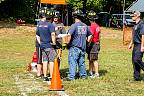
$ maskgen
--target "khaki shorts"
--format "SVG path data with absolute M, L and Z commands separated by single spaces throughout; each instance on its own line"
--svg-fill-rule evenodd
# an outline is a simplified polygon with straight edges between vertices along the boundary
M 98 60 L 98 56 L 100 49 L 100 44 L 92 43 L 92 45 L 91 43 L 89 47 L 88 58 L 90 60 Z

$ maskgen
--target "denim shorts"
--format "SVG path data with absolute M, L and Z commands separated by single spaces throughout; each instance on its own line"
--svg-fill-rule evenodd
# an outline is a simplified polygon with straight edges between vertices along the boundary
M 42 52 L 42 57 L 43 63 L 45 61 L 50 62 L 54 62 L 55 57 L 56 59 L 57 54 L 54 48 L 45 48 L 47 49 L 43 49 Z

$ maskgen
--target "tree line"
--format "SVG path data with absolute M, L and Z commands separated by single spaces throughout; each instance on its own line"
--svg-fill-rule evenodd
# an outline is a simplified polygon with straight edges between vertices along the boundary
M 20 18 L 24 20 L 29 23 L 33 22 L 35 20 L 37 11 L 38 0 L 0 0 L 0 11 L 1 15 L 0 16 L 0 20 L 11 20 L 15 21 L 13 20 Z M 123 0 L 67 0 L 68 8 L 69 6 L 73 9 L 82 9 L 86 14 L 86 11 L 94 10 L 95 12 L 99 12 L 104 11 L 110 13 L 122 13 L 123 6 L 124 4 Z M 136 0 L 126 0 L 125 7 L 126 8 Z

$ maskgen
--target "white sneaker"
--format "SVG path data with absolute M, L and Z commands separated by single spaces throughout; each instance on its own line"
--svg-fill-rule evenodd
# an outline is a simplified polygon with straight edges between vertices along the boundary
M 93 78 L 93 73 L 91 72 L 89 72 L 88 75 L 90 78 Z
M 95 73 L 94 76 L 94 77 L 99 78 L 99 76 L 100 78 L 99 73 Z

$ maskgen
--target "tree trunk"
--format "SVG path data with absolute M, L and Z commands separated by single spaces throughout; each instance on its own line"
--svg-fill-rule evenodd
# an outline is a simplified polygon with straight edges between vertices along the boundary
M 83 0 L 83 13 L 86 14 L 86 8 L 87 10 L 86 6 L 87 0 Z

